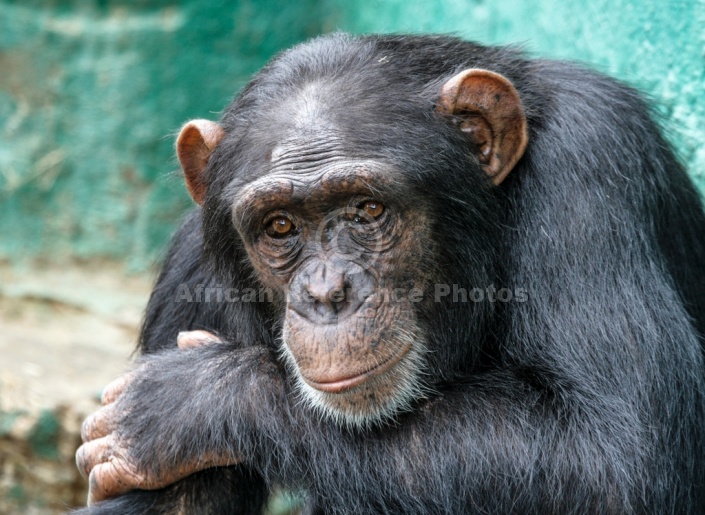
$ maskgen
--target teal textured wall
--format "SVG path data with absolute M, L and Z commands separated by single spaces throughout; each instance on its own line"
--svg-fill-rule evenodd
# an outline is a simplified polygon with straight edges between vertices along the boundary
M 188 118 L 213 117 L 273 52 L 321 32 L 316 1 L 215 2 L 47 1 L 26 1 L 0 2 L 0 256 L 16 260 L 31 257 L 109 257 L 126 260 L 132 268 L 141 269 L 148 265 L 190 203 L 180 180 L 174 176 L 173 133 Z
M 72 1 L 0 0 L 0 258 L 15 262 L 33 258 L 111 258 L 124 260 L 133 269 L 144 269 L 164 245 L 179 218 L 190 203 L 174 170 L 173 135 L 183 121 L 197 117 L 215 117 L 236 91 L 276 51 L 317 34 L 337 29 L 355 32 L 451 32 L 486 43 L 521 43 L 530 54 L 583 60 L 650 93 L 666 116 L 670 135 L 699 187 L 705 192 L 705 1 L 543 0 L 538 2 L 473 0 L 422 1 L 418 0 L 286 0 L 207 2 L 76 0 Z

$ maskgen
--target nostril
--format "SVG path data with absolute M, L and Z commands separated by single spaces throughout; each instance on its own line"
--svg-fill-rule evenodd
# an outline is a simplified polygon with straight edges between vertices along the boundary
M 335 313 L 340 312 L 343 308 L 346 301 L 346 294 L 344 288 L 336 288 L 330 291 L 328 298 L 330 302 L 331 307 Z
M 345 296 L 345 290 L 342 288 L 337 288 L 332 290 L 329 294 L 329 297 L 332 302 L 340 302 L 344 300 Z

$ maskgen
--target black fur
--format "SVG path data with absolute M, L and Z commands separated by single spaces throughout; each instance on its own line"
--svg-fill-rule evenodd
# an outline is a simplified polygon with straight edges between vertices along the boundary
M 177 234 L 148 307 L 140 343 L 155 371 L 127 393 L 135 415 L 124 424 L 149 429 L 133 447 L 154 469 L 213 449 L 247 458 L 243 466 L 200 473 L 162 491 L 132 493 L 90 508 L 89 513 L 167 513 L 177 504 L 190 513 L 259 512 L 266 492 L 276 485 L 307 492 L 309 509 L 327 513 L 511 513 L 523 514 L 640 513 L 701 513 L 705 506 L 705 410 L 702 336 L 705 329 L 705 216 L 694 189 L 639 95 L 623 84 L 573 64 L 529 59 L 513 49 L 480 46 L 448 37 L 385 36 L 355 37 L 338 34 L 317 39 L 276 56 L 226 110 L 221 121 L 228 134 L 209 161 L 209 187 L 204 209 L 194 213 Z M 257 161 L 276 141 L 296 94 L 313 81 L 331 92 L 323 113 L 343 131 L 351 154 L 378 157 L 404 170 L 400 195 L 422 195 L 434 218 L 434 238 L 441 246 L 439 266 L 450 284 L 490 284 L 528 291 L 528 301 L 492 304 L 437 303 L 423 314 L 429 337 L 428 382 L 434 393 L 389 425 L 366 430 L 343 429 L 314 415 L 298 402 L 275 349 L 281 303 L 176 303 L 181 283 L 260 287 L 230 218 L 230 200 L 238 188 L 262 172 Z M 485 68 L 508 76 L 520 93 L 529 120 L 530 142 L 525 155 L 501 187 L 491 188 L 458 132 L 432 109 L 441 84 L 468 66 Z M 229 344 L 188 351 L 172 350 L 178 330 L 207 329 L 222 335 Z M 234 509 L 241 498 L 250 498 L 250 506 Z

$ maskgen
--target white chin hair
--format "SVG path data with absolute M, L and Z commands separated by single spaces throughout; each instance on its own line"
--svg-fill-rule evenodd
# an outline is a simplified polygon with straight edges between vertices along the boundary
M 425 397 L 429 392 L 423 381 L 425 347 L 417 332 L 409 350 L 392 368 L 378 376 L 374 376 L 359 385 L 340 393 L 330 393 L 317 390 L 305 382 L 300 373 L 294 357 L 284 340 L 281 346 L 282 353 L 288 368 L 294 378 L 301 401 L 322 417 L 332 420 L 339 425 L 354 428 L 363 428 L 391 422 L 396 414 L 410 409 L 413 401 Z M 404 336 L 411 338 L 414 333 L 405 331 Z

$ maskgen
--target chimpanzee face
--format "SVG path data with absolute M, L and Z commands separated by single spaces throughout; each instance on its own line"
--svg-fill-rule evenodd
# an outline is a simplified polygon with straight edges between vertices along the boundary
M 311 157 L 321 152 L 321 147 L 297 146 L 286 143 L 272 154 L 272 172 L 247 185 L 240 193 L 233 207 L 233 221 L 245 244 L 252 263 L 264 283 L 283 292 L 286 298 L 282 340 L 284 354 L 305 398 L 317 407 L 350 422 L 374 419 L 397 410 L 419 394 L 421 366 L 425 338 L 417 319 L 415 308 L 428 276 L 413 272 L 423 269 L 423 262 L 433 262 L 433 246 L 430 242 L 427 213 L 389 194 L 389 182 L 394 176 L 385 163 L 344 160 L 320 165 Z
M 428 337 L 419 316 L 427 287 L 433 281 L 438 243 L 430 236 L 434 215 L 420 193 L 404 189 L 404 171 L 383 159 L 350 152 L 329 120 L 322 124 L 314 102 L 307 101 L 294 130 L 280 130 L 278 138 L 259 158 L 254 170 L 237 174 L 226 188 L 233 226 L 238 232 L 260 281 L 279 292 L 284 300 L 280 349 L 304 400 L 327 415 L 349 424 L 361 425 L 389 417 L 423 393 L 422 381 Z M 439 94 L 436 111 L 466 137 L 479 162 L 495 184 L 501 182 L 522 154 L 526 144 L 526 123 L 516 90 L 504 77 L 482 70 L 465 70 L 448 81 Z M 202 175 L 212 151 L 226 134 L 217 123 L 199 120 L 186 124 L 176 146 L 189 189 L 196 202 L 203 203 L 208 185 Z M 298 110 L 287 108 L 287 115 Z

